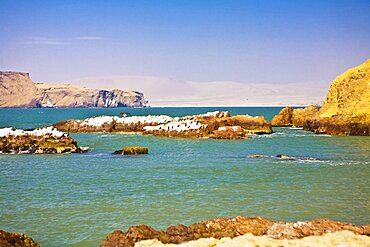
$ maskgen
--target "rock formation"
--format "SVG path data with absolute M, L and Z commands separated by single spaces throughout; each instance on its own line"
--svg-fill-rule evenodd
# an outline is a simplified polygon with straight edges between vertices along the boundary
M 283 108 L 271 121 L 271 125 L 277 127 L 303 127 L 304 123 L 306 120 L 308 118 L 316 116 L 319 110 L 318 106 L 310 105 L 305 108 L 301 108 L 293 109 L 293 108 L 288 106 L 288 107 Z
M 346 230 L 361 235 L 370 235 L 370 225 L 361 226 L 357 226 L 347 223 L 333 221 L 325 219 L 319 219 L 307 221 L 289 222 L 274 222 L 270 220 L 259 217 L 242 217 L 240 216 L 232 219 L 226 218 L 208 220 L 193 224 L 189 226 L 181 225 L 170 226 L 165 231 L 158 231 L 149 226 L 141 225 L 131 227 L 125 232 L 117 230 L 108 235 L 101 245 L 101 247 L 130 247 L 143 240 L 154 239 L 166 244 L 177 244 L 199 239 L 204 238 L 212 238 L 219 239 L 227 237 L 232 238 L 238 237 L 249 233 L 255 236 L 265 236 L 274 239 L 298 239 L 309 236 L 320 236 L 327 233 L 331 233 Z
M 113 153 L 113 154 L 128 155 L 133 155 L 148 154 L 148 148 L 139 146 L 128 146 L 130 147 L 126 147 L 121 150 L 118 150 Z
M 145 107 L 147 103 L 142 93 L 134 91 L 126 91 L 115 89 L 110 91 L 106 90 L 92 89 L 74 86 L 69 84 L 52 84 L 34 83 L 30 78 L 28 73 L 14 72 L 0 72 L 0 107 L 58 107 L 62 108 L 67 107 Z
M 241 116 L 230 116 L 228 112 L 220 112 L 216 111 L 198 115 L 182 117 L 177 117 L 173 118 L 168 116 L 142 116 L 120 117 L 102 116 L 89 118 L 82 120 L 72 120 L 62 121 L 53 125 L 53 126 L 62 131 L 69 132 L 137 132 L 145 134 L 149 134 L 158 136 L 177 137 L 200 138 L 231 139 L 238 139 L 247 138 L 247 134 L 268 134 L 272 132 L 271 126 L 263 117 Z
M 46 128 L 38 129 L 25 131 L 25 130 L 16 129 L 12 128 L 6 128 L 0 129 L 0 153 L 45 153 L 49 154 L 62 153 L 73 153 L 82 152 L 86 150 L 86 149 L 78 147 L 77 142 L 71 137 L 67 134 L 59 131 L 51 126 Z
M 357 67 L 350 69 L 335 79 L 330 88 L 324 103 L 316 117 L 308 118 L 304 124 L 304 129 L 324 134 L 341 135 L 370 135 L 370 59 L 363 64 Z
M 21 233 L 13 233 L 0 230 L 0 246 L 3 247 L 41 247 L 41 245 L 39 244 L 31 238 Z

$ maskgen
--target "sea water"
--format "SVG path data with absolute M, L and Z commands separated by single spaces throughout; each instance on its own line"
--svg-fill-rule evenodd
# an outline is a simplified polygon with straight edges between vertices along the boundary
M 71 133 L 81 146 L 89 146 L 92 151 L 82 154 L 45 155 L 0 155 L 0 229 L 26 233 L 44 246 L 99 246 L 107 234 L 117 229 L 125 230 L 132 225 L 147 224 L 159 229 L 164 229 L 170 225 L 181 223 L 186 225 L 202 220 L 219 217 L 260 216 L 281 221 L 293 221 L 326 218 L 358 224 L 370 224 L 370 138 L 318 135 L 296 128 L 274 128 L 274 133 L 270 135 L 253 136 L 246 140 L 218 140 L 171 138 L 149 136 L 105 133 Z M 59 109 L 0 109 L 0 127 L 34 128 L 52 124 L 64 119 L 79 119 L 99 115 L 119 116 L 122 111 L 135 115 L 162 114 L 177 116 L 198 114 L 216 110 L 228 110 L 233 115 L 241 114 L 264 115 L 269 121 L 281 108 L 275 107 L 211 107 L 185 108 Z M 113 151 L 129 145 L 141 145 L 149 148 L 149 155 L 131 157 L 111 155 Z M 278 154 L 296 157 L 296 160 L 280 160 L 273 158 Z M 255 154 L 268 156 L 264 158 L 247 158 Z

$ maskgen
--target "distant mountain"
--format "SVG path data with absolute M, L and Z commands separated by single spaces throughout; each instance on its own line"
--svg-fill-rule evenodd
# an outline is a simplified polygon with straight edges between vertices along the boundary
M 107 108 L 120 107 L 144 107 L 148 104 L 144 97 L 143 93 L 135 91 L 125 91 L 117 89 L 109 90 L 92 89 L 76 86 L 69 84 L 54 84 L 34 83 L 30 78 L 28 73 L 16 72 L 0 72 L 0 107 L 58 107 L 62 108 L 66 107 L 70 108 L 97 107 Z
M 294 83 L 254 83 L 230 81 L 212 81 L 206 82 L 183 80 L 166 77 L 142 76 L 104 76 L 85 78 L 71 81 L 74 85 L 87 86 L 94 88 L 103 88 L 107 89 L 127 87 L 134 89 L 144 90 L 146 97 L 150 98 L 151 106 L 240 106 L 263 105 L 298 105 L 321 104 L 331 83 L 325 81 L 321 82 L 304 83 L 300 82 Z

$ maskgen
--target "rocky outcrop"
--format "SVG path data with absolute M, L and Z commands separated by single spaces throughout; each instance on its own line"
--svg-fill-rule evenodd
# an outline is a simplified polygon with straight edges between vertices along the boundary
M 41 245 L 39 244 L 31 238 L 21 233 L 16 233 L 8 232 L 1 230 L 0 231 L 0 246 L 3 247 L 41 247 Z
M 77 142 L 71 137 L 67 134 L 59 131 L 51 126 L 46 128 L 38 129 L 25 131 L 25 130 L 16 129 L 12 128 L 6 128 L 0 129 L 0 153 L 23 153 L 21 154 L 30 153 L 35 153 L 39 154 L 44 153 L 48 154 L 65 153 L 75 153 L 82 152 L 86 151 L 86 149 L 78 147 Z
M 148 148 L 139 146 L 128 146 L 130 147 L 126 147 L 121 150 L 118 150 L 113 153 L 113 154 L 128 155 L 135 155 L 148 154 Z
M 259 217 L 242 217 L 240 216 L 232 219 L 226 218 L 208 220 L 193 224 L 189 226 L 181 225 L 170 226 L 166 230 L 158 231 L 149 226 L 141 225 L 131 227 L 125 232 L 117 230 L 108 235 L 101 245 L 101 247 L 109 247 L 113 246 L 124 247 L 130 247 L 143 240 L 154 239 L 166 244 L 177 244 L 199 239 L 204 238 L 212 238 L 219 239 L 227 237 L 232 238 L 238 237 L 249 233 L 255 236 L 265 236 L 274 239 L 298 239 L 309 236 L 319 236 L 328 233 L 346 230 L 361 235 L 370 235 L 370 225 L 362 226 L 357 226 L 347 223 L 333 221 L 325 219 L 320 219 L 300 222 L 274 222 L 270 220 Z
M 336 78 L 333 82 L 330 88 L 324 103 L 321 108 L 316 117 L 308 118 L 304 124 L 304 129 L 312 131 L 321 134 L 344 135 L 370 135 L 370 60 L 361 65 L 351 69 Z
M 319 110 L 320 109 L 316 106 L 314 105 L 310 105 L 305 108 L 301 108 L 293 109 L 293 108 L 288 106 L 288 107 L 283 108 L 271 121 L 271 125 L 277 127 L 303 127 L 304 123 L 306 119 L 311 118 L 317 115 Z
M 352 231 L 338 231 L 340 232 L 329 233 L 319 236 L 311 236 L 300 239 L 273 239 L 266 236 L 255 236 L 249 233 L 235 238 L 224 238 L 220 239 L 210 238 L 204 238 L 181 244 L 164 244 L 158 240 L 147 240 L 141 241 L 135 244 L 135 247 L 211 247 L 309 247 L 307 246 L 324 247 L 353 246 L 360 247 L 368 247 L 370 244 L 370 237 L 363 235 L 354 234 Z
M 52 84 L 34 83 L 30 78 L 28 73 L 14 72 L 0 72 L 0 107 L 58 107 L 62 108 L 67 107 L 137 107 L 144 107 L 148 104 L 142 93 L 134 91 L 126 91 L 115 89 L 110 91 L 106 90 L 90 89 L 83 87 L 79 87 L 68 84 Z
M 271 126 L 263 117 L 241 116 L 232 116 L 227 112 L 220 112 L 216 111 L 198 115 L 182 117 L 177 117 L 173 118 L 165 115 L 157 116 L 149 116 L 114 117 L 106 116 L 94 117 L 81 120 L 72 120 L 62 121 L 53 125 L 53 126 L 62 131 L 71 132 L 138 132 L 143 134 L 160 136 L 175 137 L 200 138 L 231 139 L 238 139 L 247 138 L 247 134 L 268 134 L 272 132 Z

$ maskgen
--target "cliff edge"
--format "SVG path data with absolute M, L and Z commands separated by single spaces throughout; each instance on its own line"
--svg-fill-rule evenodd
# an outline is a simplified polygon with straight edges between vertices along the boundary
M 117 89 L 111 90 L 88 89 L 88 88 L 75 86 L 70 84 L 54 84 L 34 83 L 30 78 L 29 73 L 15 72 L 0 72 L 0 107 L 58 107 L 62 108 L 66 107 L 70 108 L 97 107 L 107 108 L 118 107 L 143 107 L 147 106 L 147 102 L 144 97 L 143 93 L 134 91 L 125 91 Z

